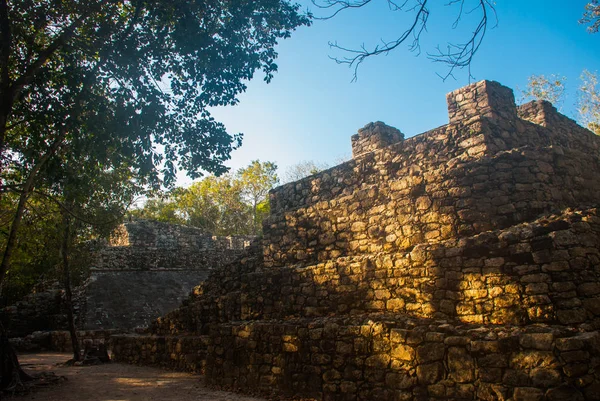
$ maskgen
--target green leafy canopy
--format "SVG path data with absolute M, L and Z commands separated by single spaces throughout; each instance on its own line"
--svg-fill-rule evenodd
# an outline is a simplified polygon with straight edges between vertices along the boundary
M 58 142 L 65 153 L 94 154 L 100 161 L 109 159 L 112 164 L 129 163 L 137 174 L 149 176 L 155 183 L 162 173 L 166 185 L 172 183 L 178 167 L 186 170 L 191 177 L 199 177 L 203 171 L 218 174 L 227 171 L 222 162 L 229 158 L 231 150 L 241 144 L 241 135 L 229 135 L 222 124 L 212 118 L 208 109 L 214 106 L 236 104 L 238 95 L 246 89 L 246 81 L 252 79 L 257 70 L 261 70 L 269 82 L 277 69 L 275 45 L 279 39 L 288 37 L 296 27 L 310 24 L 309 16 L 300 14 L 298 6 L 281 0 L 235 1 L 216 0 L 198 1 L 118 0 L 64 1 L 50 0 L 2 0 L 0 4 L 0 27 L 2 38 L 0 53 L 0 148 L 3 158 L 18 159 L 22 165 L 29 165 L 54 143 Z

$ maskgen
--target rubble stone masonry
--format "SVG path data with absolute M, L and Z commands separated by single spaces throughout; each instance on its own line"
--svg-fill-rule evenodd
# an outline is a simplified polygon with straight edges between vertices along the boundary
M 308 178 L 276 188 L 270 193 L 271 215 L 265 222 L 263 242 L 250 248 L 244 257 L 215 271 L 180 307 L 155 321 L 146 335 L 112 336 L 116 360 L 203 372 L 210 383 L 240 389 L 326 400 L 425 400 L 432 399 L 529 400 L 600 400 L 600 212 L 600 138 L 559 113 L 548 102 L 533 102 L 516 108 L 512 91 L 495 82 L 482 81 L 448 94 L 450 124 L 405 140 L 400 131 L 377 122 L 368 125 L 352 138 L 354 159 Z

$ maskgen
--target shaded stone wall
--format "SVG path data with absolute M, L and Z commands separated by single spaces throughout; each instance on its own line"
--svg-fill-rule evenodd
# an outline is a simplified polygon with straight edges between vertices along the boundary
M 354 139 L 356 157 L 347 163 L 271 191 L 271 215 L 265 223 L 263 240 L 239 260 L 214 271 L 179 308 L 155 321 L 147 335 L 113 337 L 114 354 L 118 360 L 205 372 L 211 384 L 325 400 L 424 400 L 431 399 L 530 400 L 600 400 L 599 354 L 600 298 L 600 217 L 595 207 L 600 203 L 600 139 L 560 114 L 546 102 L 533 102 L 516 109 L 511 90 L 485 80 L 448 94 L 450 124 L 406 140 L 379 135 L 371 124 Z M 379 133 L 396 131 L 380 128 Z
M 9 337 L 23 337 L 36 331 L 45 330 L 61 330 L 68 327 L 67 322 L 66 309 L 63 290 L 52 288 L 45 291 L 30 294 L 20 301 L 13 305 L 3 308 L 0 312 L 0 320 Z
M 221 237 L 213 236 L 197 228 L 146 220 L 135 220 L 122 225 L 110 239 L 108 245 L 101 250 L 92 267 L 101 270 L 127 270 L 186 269 L 205 270 L 217 267 L 233 260 L 246 248 L 255 237 L 249 236 Z
M 18 352 L 41 352 L 45 351 L 68 352 L 72 352 L 72 345 L 69 331 L 59 330 L 51 331 L 37 331 L 24 337 L 15 338 L 11 338 L 10 342 Z M 77 337 L 81 349 L 84 350 L 88 347 L 93 347 L 102 344 L 108 345 L 111 336 L 121 332 L 118 330 L 92 330 L 88 331 L 77 331 Z
M 191 290 L 208 276 L 209 272 L 222 266 L 238 258 L 254 238 L 249 236 L 225 237 L 216 237 L 196 228 L 145 220 L 136 220 L 124 224 L 111 238 L 107 246 L 100 250 L 85 291 L 84 321 L 82 327 L 86 329 L 120 329 L 127 330 L 148 325 L 151 321 L 177 307 L 189 294 Z
M 254 238 L 250 236 L 215 237 L 196 228 L 145 220 L 129 221 L 118 227 L 106 244 L 97 244 L 96 257 L 90 269 L 90 276 L 83 287 L 75 289 L 75 314 L 78 327 L 87 330 L 106 330 L 113 329 L 128 330 L 147 325 L 153 320 L 177 307 L 190 293 L 192 289 L 205 279 L 212 270 L 219 268 L 239 257 Z M 62 330 L 68 329 L 63 291 L 56 289 L 46 292 L 32 294 L 22 301 L 0 311 L 0 318 L 11 337 L 22 337 L 37 331 Z
M 147 326 L 150 322 L 174 309 L 188 296 L 192 289 L 208 277 L 208 267 L 204 270 L 197 270 L 123 271 L 94 271 L 86 287 L 85 294 L 85 319 L 82 326 L 85 330 L 98 329 L 117 329 L 129 330 L 139 327 Z

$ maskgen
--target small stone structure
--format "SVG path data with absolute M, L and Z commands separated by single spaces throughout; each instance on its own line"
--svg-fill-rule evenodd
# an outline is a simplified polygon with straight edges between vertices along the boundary
M 5 329 L 7 330 L 10 337 L 24 337 L 32 333 L 40 331 L 57 330 L 63 330 L 68 327 L 64 297 L 64 292 L 55 286 L 32 293 L 28 295 L 23 299 L 15 304 L 4 308 L 0 310 L 0 321 Z
M 215 237 L 196 228 L 147 220 L 133 220 L 120 225 L 106 244 L 97 246 L 87 282 L 82 288 L 76 289 L 75 305 L 76 321 L 79 328 L 86 331 L 88 338 L 91 330 L 108 331 L 112 330 L 129 331 L 137 327 L 146 326 L 153 320 L 175 308 L 188 296 L 192 289 L 205 279 L 211 271 L 238 258 L 254 238 L 250 236 Z M 62 290 L 56 288 L 32 294 L 22 301 L 0 312 L 0 316 L 12 337 L 23 337 L 38 331 L 60 331 L 68 328 Z M 57 342 L 57 333 L 53 338 L 53 344 Z M 35 338 L 44 337 L 36 334 Z
M 209 383 L 252 391 L 261 391 L 326 400 L 429 400 L 434 399 L 525 400 L 600 400 L 600 216 L 596 207 L 600 202 L 600 138 L 559 113 L 548 102 L 533 102 L 516 108 L 512 91 L 495 82 L 481 81 L 448 94 L 449 124 L 403 141 L 400 132 L 379 122 L 368 126 L 352 139 L 354 159 L 308 178 L 276 188 L 270 194 L 271 214 L 264 224 L 264 238 L 241 259 L 216 270 L 179 308 L 155 321 L 146 335 L 112 336 L 114 357 L 119 361 L 163 366 L 205 373 Z
M 193 288 L 205 279 L 211 270 L 216 269 L 237 258 L 254 238 L 250 237 L 215 237 L 197 228 L 146 220 L 135 220 L 126 223 L 113 235 L 107 246 L 101 249 L 94 265 L 85 292 L 85 305 L 81 308 L 85 317 L 82 322 L 81 327 L 86 330 L 99 330 L 113 329 L 130 330 L 136 327 L 146 326 L 154 319 L 177 307 Z

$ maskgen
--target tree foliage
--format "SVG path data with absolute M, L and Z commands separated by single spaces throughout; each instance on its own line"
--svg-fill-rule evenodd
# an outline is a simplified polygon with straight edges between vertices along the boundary
M 600 135 L 600 87 L 597 73 L 592 73 L 587 70 L 583 70 L 581 77 L 581 84 L 579 88 L 580 97 L 579 95 L 578 105 L 580 116 L 582 121 L 587 127 L 598 135 Z
M 591 33 L 597 33 L 600 29 L 600 4 L 597 0 L 593 0 L 585 6 L 585 13 L 579 23 L 589 25 L 587 30 Z
M 580 77 L 581 83 L 578 89 L 578 94 L 577 105 L 579 114 L 578 119 L 579 123 L 586 127 L 600 136 L 600 87 L 597 73 L 584 70 Z M 547 78 L 542 75 L 534 76 L 529 77 L 527 87 L 522 93 L 522 101 L 531 100 L 545 100 L 555 104 L 563 104 L 565 96 L 566 78 L 554 75 Z
M 244 201 L 242 192 L 244 184 L 229 174 L 221 177 L 208 177 L 192 185 L 180 195 L 178 204 L 182 215 L 187 224 L 201 228 L 215 235 L 243 235 L 254 234 L 249 206 Z
M 553 104 L 558 107 L 564 100 L 566 80 L 566 77 L 553 74 L 547 77 L 543 75 L 533 75 L 528 78 L 528 83 L 525 90 L 522 93 L 522 101 L 534 99 L 537 100 L 545 100 Z
M 184 224 L 200 228 L 214 235 L 256 235 L 261 233 L 262 220 L 269 214 L 268 192 L 278 181 L 276 173 L 276 164 L 269 162 L 253 161 L 249 166 L 233 174 L 226 174 L 218 177 L 210 176 L 196 182 L 187 188 L 176 188 L 165 196 L 149 199 L 143 208 L 131 212 L 134 217 L 153 219 L 178 224 Z
M 308 176 L 316 174 L 321 171 L 330 167 L 325 163 L 320 163 L 312 161 L 301 161 L 297 163 L 288 167 L 285 171 L 283 175 L 283 182 L 286 183 L 297 181 Z
M 125 212 L 134 199 L 136 188 L 127 169 L 102 170 L 97 164 L 90 165 L 82 159 L 77 164 L 65 163 L 53 170 L 51 175 L 41 176 L 37 187 L 27 199 L 21 227 L 17 235 L 17 239 L 10 267 L 7 271 L 7 279 L 2 288 L 2 294 L 5 300 L 10 303 L 24 296 L 33 286 L 41 281 L 63 281 L 62 266 L 63 260 L 58 252 L 62 245 L 64 231 L 68 229 L 69 237 L 68 250 L 70 262 L 70 275 L 74 284 L 79 284 L 86 275 L 89 252 L 88 241 L 94 239 L 108 236 L 115 226 L 120 223 Z M 19 192 L 7 192 L 0 200 L 0 233 L 0 246 L 6 249 L 6 244 L 20 196 Z M 68 216 L 68 225 L 64 223 Z
M 269 191 L 280 181 L 277 175 L 277 164 L 270 162 L 261 162 L 255 159 L 247 167 L 242 169 L 237 172 L 238 179 L 242 184 L 242 194 L 247 202 L 252 206 L 253 226 L 253 232 L 258 233 L 262 224 L 263 219 L 268 215 L 270 209 L 267 196 Z
M 6 275 L 6 279 L 2 284 L 2 302 L 3 306 L 14 303 L 29 293 L 34 286 L 40 282 L 59 278 L 56 274 L 56 267 L 59 263 L 57 250 L 59 245 L 59 240 L 56 227 L 60 227 L 60 214 L 57 205 L 40 196 L 32 196 L 29 201 L 27 211 L 24 215 L 23 222 L 19 235 L 19 241 L 14 253 L 12 268 Z M 0 201 L 0 246 L 5 246 L 13 214 L 18 202 L 18 194 L 8 193 Z
M 167 184 L 174 179 L 177 163 L 193 177 L 198 177 L 203 170 L 218 174 L 227 171 L 222 163 L 241 138 L 227 134 L 224 126 L 210 116 L 208 107 L 237 104 L 237 95 L 245 90 L 247 81 L 260 69 L 270 81 L 277 68 L 274 46 L 279 39 L 288 37 L 293 29 L 308 22 L 308 17 L 298 14 L 298 6 L 284 1 L 265 0 L 232 2 L 219 0 L 201 1 L 114 0 L 68 1 L 63 2 L 22 0 L 9 3 L 4 0 L 0 3 L 0 31 L 2 35 L 0 50 L 0 155 L 5 156 L 16 151 L 34 158 L 56 142 L 60 148 L 69 136 L 75 141 L 83 141 L 96 152 L 109 152 L 127 160 L 141 172 L 153 172 L 159 165 Z M 111 138 L 120 138 L 117 144 Z

